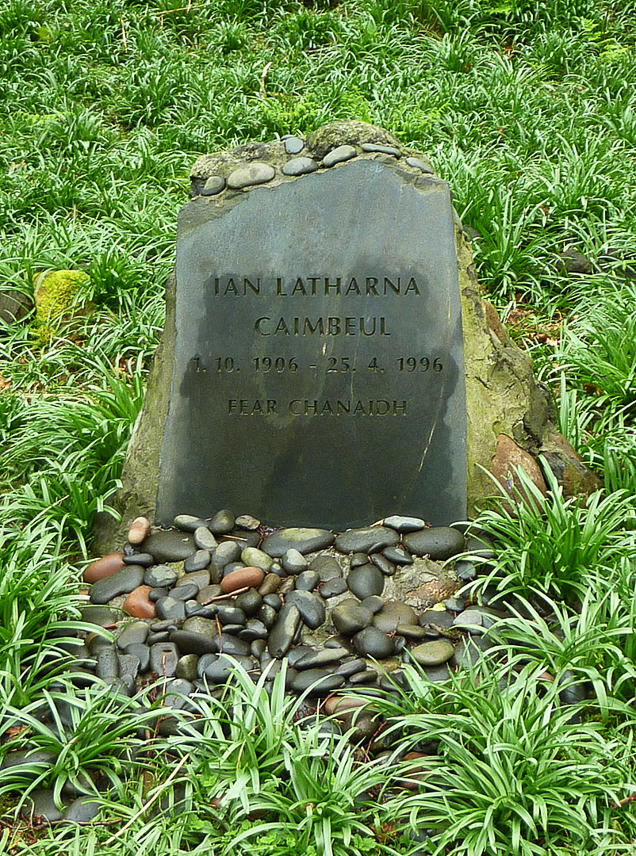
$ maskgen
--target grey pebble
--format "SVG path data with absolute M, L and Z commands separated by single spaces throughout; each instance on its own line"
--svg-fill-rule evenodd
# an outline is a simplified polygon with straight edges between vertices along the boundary
M 134 643 L 126 647 L 125 653 L 136 657 L 139 662 L 139 671 L 143 673 L 148 670 L 149 666 L 150 648 L 147 644 L 140 644 Z M 168 641 L 167 639 L 162 641 Z
M 261 524 L 261 521 L 253 516 L 248 514 L 243 515 L 239 515 L 236 519 L 235 523 L 238 528 L 244 529 L 250 531 L 254 531 L 258 529 Z
M 289 573 L 296 574 L 300 573 L 308 568 L 309 563 L 305 557 L 295 548 L 291 548 L 286 551 L 282 557 L 282 568 Z
M 278 614 L 276 621 L 269 634 L 268 646 L 268 650 L 272 657 L 280 659 L 289 651 L 300 622 L 300 612 L 295 604 L 285 603 Z
M 189 653 L 181 656 L 177 665 L 175 673 L 175 676 L 184 680 L 192 682 L 198 677 L 197 666 L 200 657 L 194 653 Z
M 299 157 L 291 160 L 282 166 L 282 173 L 288 176 L 298 176 L 311 173 L 317 170 L 318 166 L 317 162 L 308 157 Z
M 192 533 L 201 526 L 207 525 L 207 521 L 204 519 L 197 516 L 186 514 L 180 514 L 175 517 L 173 522 L 175 527 L 185 532 Z
M 340 565 L 336 559 L 332 556 L 323 554 L 316 557 L 310 562 L 310 569 L 315 570 L 319 573 L 322 582 L 338 578 L 342 578 L 342 570 Z
M 157 615 L 160 619 L 167 620 L 181 620 L 185 619 L 185 606 L 184 602 L 169 596 L 156 601 L 156 607 Z
M 199 590 L 197 585 L 192 583 L 188 583 L 176 587 L 171 590 L 170 598 L 171 596 L 173 600 L 187 601 L 195 598 Z
M 393 146 L 365 143 L 361 147 L 364 152 L 372 153 L 376 152 L 395 156 L 396 157 L 401 157 L 401 152 Z
M 262 546 L 263 551 L 273 558 L 281 558 L 288 550 L 293 548 L 303 554 L 327 548 L 333 544 L 335 536 L 331 531 L 322 529 L 293 527 L 276 531 L 267 537 Z
M 137 620 L 126 625 L 119 634 L 117 640 L 118 647 L 123 650 L 129 645 L 134 644 L 144 644 L 147 638 L 149 630 L 149 625 L 145 622 L 141 620 Z
M 291 682 L 291 688 L 295 691 L 301 693 L 307 692 L 309 696 L 323 696 L 328 694 L 339 688 L 344 684 L 345 680 L 341 675 L 337 675 L 323 669 L 309 669 L 298 673 L 294 676 Z
M 295 586 L 297 591 L 312 591 L 318 584 L 320 580 L 319 574 L 314 570 L 308 570 L 302 572 L 297 576 Z
M 141 661 L 135 654 L 129 653 L 118 654 L 119 672 L 120 677 L 131 676 L 134 680 L 140 671 Z
M 285 152 L 288 154 L 298 154 L 304 147 L 304 140 L 296 136 L 284 136 L 284 142 Z
M 140 566 L 134 565 L 130 565 L 125 567 L 111 575 L 103 578 L 95 582 L 91 588 L 90 599 L 93 604 L 105 604 L 114 598 L 120 595 L 129 593 L 142 584 L 144 577 L 145 569 Z
M 343 663 L 334 670 L 334 674 L 342 675 L 343 677 L 347 678 L 366 669 L 366 664 L 365 659 L 357 658 Z
M 234 169 L 227 178 L 227 186 L 232 189 L 240 189 L 251 186 L 262 184 L 267 182 L 274 178 L 275 174 L 275 169 L 269 164 L 262 162 L 253 162 Z
M 238 664 L 248 671 L 255 668 L 255 664 L 252 658 L 248 655 L 233 655 L 232 657 L 218 656 L 213 660 L 208 661 L 201 673 L 209 680 L 214 683 L 224 683 L 228 681 L 232 675 L 233 671 Z
M 341 145 L 329 152 L 322 160 L 322 166 L 326 167 L 330 167 L 353 158 L 356 154 L 356 149 L 350 145 Z
M 211 555 L 208 549 L 199 549 L 184 561 L 184 570 L 188 573 L 209 568 L 211 560 Z
M 175 590 L 183 586 L 195 586 L 198 592 L 207 587 L 210 583 L 210 578 L 208 570 L 205 569 L 187 573 L 179 578 L 176 583 Z
M 239 560 L 241 555 L 241 546 L 235 541 L 223 541 L 216 549 L 214 553 L 214 562 L 220 566 L 224 567 L 228 564 L 233 563 Z
M 349 678 L 350 685 L 354 686 L 362 684 L 364 685 L 377 682 L 378 674 L 375 670 L 370 669 L 366 669 L 363 671 L 357 672 Z
M 320 586 L 319 593 L 325 599 L 335 596 L 347 591 L 347 582 L 342 578 L 335 578 L 327 581 Z
M 199 526 L 193 534 L 195 546 L 202 551 L 213 551 L 217 546 L 217 542 L 214 535 L 207 526 Z
M 170 589 L 166 587 L 152 587 L 148 593 L 148 597 L 151 602 L 156 603 L 159 599 L 169 596 Z
M 373 621 L 374 626 L 386 633 L 391 633 L 396 631 L 399 625 L 405 624 L 408 625 L 417 623 L 417 615 L 413 608 L 407 604 L 397 601 L 392 601 L 385 604 L 382 610 L 375 615 Z
M 386 547 L 396 545 L 400 539 L 396 530 L 381 526 L 372 526 L 348 530 L 337 537 L 335 541 L 335 548 L 343 553 L 350 553 L 363 552 L 367 553 L 380 551 Z
M 96 657 L 96 667 L 95 672 L 98 678 L 107 683 L 112 683 L 115 679 L 119 677 L 119 662 L 116 650 L 113 646 L 109 646 L 98 651 Z
M 319 668 L 331 665 L 339 664 L 342 659 L 350 654 L 345 648 L 330 649 L 324 648 L 312 650 L 306 653 L 299 659 L 294 662 L 294 668 L 300 671 L 311 668 Z
M 394 515 L 384 519 L 384 525 L 394 529 L 401 533 L 406 533 L 416 531 L 425 528 L 426 524 L 424 520 L 419 518 L 406 516 Z
M 333 622 L 337 630 L 345 636 L 351 636 L 369 626 L 373 620 L 373 613 L 361 604 L 352 599 L 341 601 L 333 610 L 331 616 Z
M 245 625 L 238 633 L 239 638 L 251 643 L 258 640 L 266 640 L 268 635 L 268 628 L 263 622 L 256 618 L 249 618 Z
M 409 654 L 415 662 L 422 666 L 438 666 L 450 660 L 453 656 L 455 648 L 450 642 L 444 639 L 437 640 L 423 643 L 410 650 Z
M 316 629 L 325 621 L 326 615 L 325 605 L 319 595 L 309 591 L 297 591 L 289 593 L 286 599 L 286 604 L 293 604 L 297 607 L 301 618 L 305 625 L 311 629 Z
M 163 564 L 158 564 L 146 570 L 143 580 L 143 584 L 156 588 L 170 587 L 175 584 L 179 576 L 178 571 Z
M 368 565 L 357 567 L 350 571 L 346 579 L 349 590 L 361 600 L 374 595 L 381 595 L 384 587 L 384 575 L 379 569 L 369 563 Z
M 80 616 L 82 621 L 99 626 L 105 627 L 116 623 L 119 617 L 115 611 L 110 608 L 102 606 L 94 606 L 85 606 L 80 609 Z
M 132 564 L 136 564 L 148 569 L 154 562 L 154 558 L 148 553 L 135 553 L 130 555 L 125 555 L 123 559 L 124 564 L 128 565 Z
M 85 824 L 95 820 L 99 813 L 102 805 L 101 801 L 97 798 L 84 795 L 73 800 L 64 811 L 63 820 L 68 823 L 78 823 Z
M 236 518 L 232 511 L 226 509 L 222 509 L 215 513 L 209 522 L 208 525 L 209 530 L 215 535 L 225 535 L 230 533 L 233 529 L 236 522 Z
M 403 566 L 408 565 L 413 563 L 413 557 L 400 546 L 386 547 L 383 551 L 382 555 L 386 557 L 390 561 L 398 565 Z
M 428 555 L 431 559 L 439 561 L 448 559 L 464 550 L 464 537 L 457 529 L 450 527 L 433 527 L 416 532 L 405 534 L 403 538 L 403 543 L 406 549 L 418 556 Z
M 183 561 L 196 550 L 193 535 L 188 532 L 173 530 L 167 530 L 152 533 L 144 543 L 145 551 L 152 555 L 156 563 L 175 562 Z
M 369 559 L 368 555 L 364 552 L 356 552 L 351 556 L 350 561 L 350 568 L 352 569 L 368 563 Z
M 194 686 L 192 682 L 186 679 L 177 676 L 165 684 L 165 692 L 161 698 L 161 703 L 167 707 L 174 709 L 182 709 L 188 706 L 187 696 L 194 690 Z
M 246 547 L 241 554 L 241 560 L 246 566 L 259 568 L 265 572 L 263 573 L 268 573 L 272 565 L 272 557 L 262 550 L 255 547 Z
M 175 644 L 171 642 L 153 644 L 150 649 L 150 667 L 153 672 L 160 676 L 170 677 L 174 676 L 179 658 L 179 653 Z
M 202 196 L 213 196 L 218 194 L 225 188 L 226 182 L 221 176 L 213 175 L 208 178 L 200 192 Z
M 372 595 L 367 597 L 362 600 L 362 605 L 371 611 L 374 615 L 381 611 L 385 607 L 385 603 L 383 599 L 378 595 Z
M 407 157 L 406 160 L 407 165 L 419 169 L 423 173 L 433 175 L 434 171 L 430 165 L 424 161 L 418 158 L 414 157 Z
M 386 576 L 393 576 L 396 571 L 396 567 L 386 556 L 381 553 L 375 553 L 370 556 L 370 562 L 374 565 Z
M 357 651 L 364 656 L 368 656 L 377 659 L 384 659 L 390 657 L 394 652 L 394 643 L 392 639 L 376 627 L 371 626 L 365 628 L 354 635 L 353 641 Z
M 237 596 L 234 601 L 234 606 L 242 611 L 247 616 L 252 616 L 257 613 L 263 601 L 263 597 L 255 589 L 251 589 L 246 592 L 244 592 Z M 278 598 L 279 604 L 280 602 L 280 598 Z

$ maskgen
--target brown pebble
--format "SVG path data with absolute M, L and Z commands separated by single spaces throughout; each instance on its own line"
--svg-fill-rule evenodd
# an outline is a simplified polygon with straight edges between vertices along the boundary
M 323 705 L 323 709 L 328 715 L 335 714 L 341 715 L 350 714 L 354 710 L 365 707 L 369 704 L 369 699 L 335 696 L 329 696 L 325 701 Z
M 105 577 L 107 577 L 120 570 L 125 566 L 123 559 L 125 555 L 121 552 L 109 554 L 89 564 L 84 571 L 83 578 L 86 583 L 92 584 Z
M 261 585 L 265 576 L 263 571 L 259 568 L 248 566 L 232 572 L 222 579 L 220 583 L 221 591 L 223 593 L 231 592 L 241 588 L 257 587 Z
M 146 517 L 140 516 L 133 521 L 128 532 L 128 542 L 132 545 L 136 546 L 141 544 L 150 534 L 151 530 L 151 526 L 150 522 Z
M 134 617 L 142 619 L 150 619 L 156 617 L 156 606 L 154 602 L 150 601 L 149 594 L 152 586 L 142 585 L 134 589 L 126 598 L 122 606 L 123 610 Z
M 407 763 L 410 768 L 406 775 L 407 777 L 397 781 L 401 786 L 410 790 L 417 791 L 427 766 L 423 761 L 421 765 L 416 762 L 427 757 L 424 753 L 413 751 L 405 754 L 402 760 Z

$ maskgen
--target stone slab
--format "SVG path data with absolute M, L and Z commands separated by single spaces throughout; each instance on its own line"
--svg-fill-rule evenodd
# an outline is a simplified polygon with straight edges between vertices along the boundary
M 414 514 L 440 525 L 466 517 L 466 419 L 462 331 L 452 208 L 447 184 L 435 179 L 416 179 L 376 160 L 354 160 L 329 170 L 230 196 L 221 206 L 199 197 L 181 212 L 177 245 L 176 338 L 171 396 L 162 446 L 156 521 L 169 524 L 177 512 L 206 516 L 219 507 L 244 508 L 281 526 L 307 523 L 339 530 L 390 514 Z

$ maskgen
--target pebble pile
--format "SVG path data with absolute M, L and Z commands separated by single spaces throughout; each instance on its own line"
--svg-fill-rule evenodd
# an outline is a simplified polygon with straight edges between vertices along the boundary
M 465 643 L 471 634 L 479 635 L 495 616 L 487 607 L 472 607 L 454 596 L 459 583 L 475 577 L 475 560 L 451 561 L 461 553 L 479 551 L 481 562 L 493 555 L 488 544 L 465 538 L 460 527 L 427 527 L 423 520 L 401 516 L 388 517 L 380 523 L 336 534 L 326 529 L 290 528 L 272 531 L 249 515 L 237 516 L 223 509 L 209 519 L 178 514 L 172 529 L 153 530 L 145 517 L 134 520 L 122 551 L 94 560 L 84 571 L 84 581 L 90 584 L 90 605 L 83 609 L 83 619 L 114 630 L 114 644 L 95 634 L 88 634 L 82 655 L 87 670 L 131 695 L 142 686 L 163 678 L 167 703 L 180 706 L 185 697 L 197 691 L 214 692 L 230 679 L 233 660 L 241 664 L 256 680 L 265 667 L 272 681 L 286 657 L 288 691 L 320 698 L 353 688 L 389 687 L 400 678 L 400 665 L 414 661 L 424 668 L 432 680 L 445 680 L 451 667 L 460 667 L 472 650 Z

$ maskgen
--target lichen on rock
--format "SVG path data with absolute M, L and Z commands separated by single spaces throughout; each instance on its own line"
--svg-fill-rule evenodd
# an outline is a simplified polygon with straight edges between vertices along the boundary
M 58 331 L 60 327 L 71 314 L 82 288 L 89 280 L 88 274 L 82 270 L 63 270 L 47 271 L 34 277 L 34 295 L 36 310 L 34 325 L 37 332 L 38 341 L 43 344 L 49 341 Z

